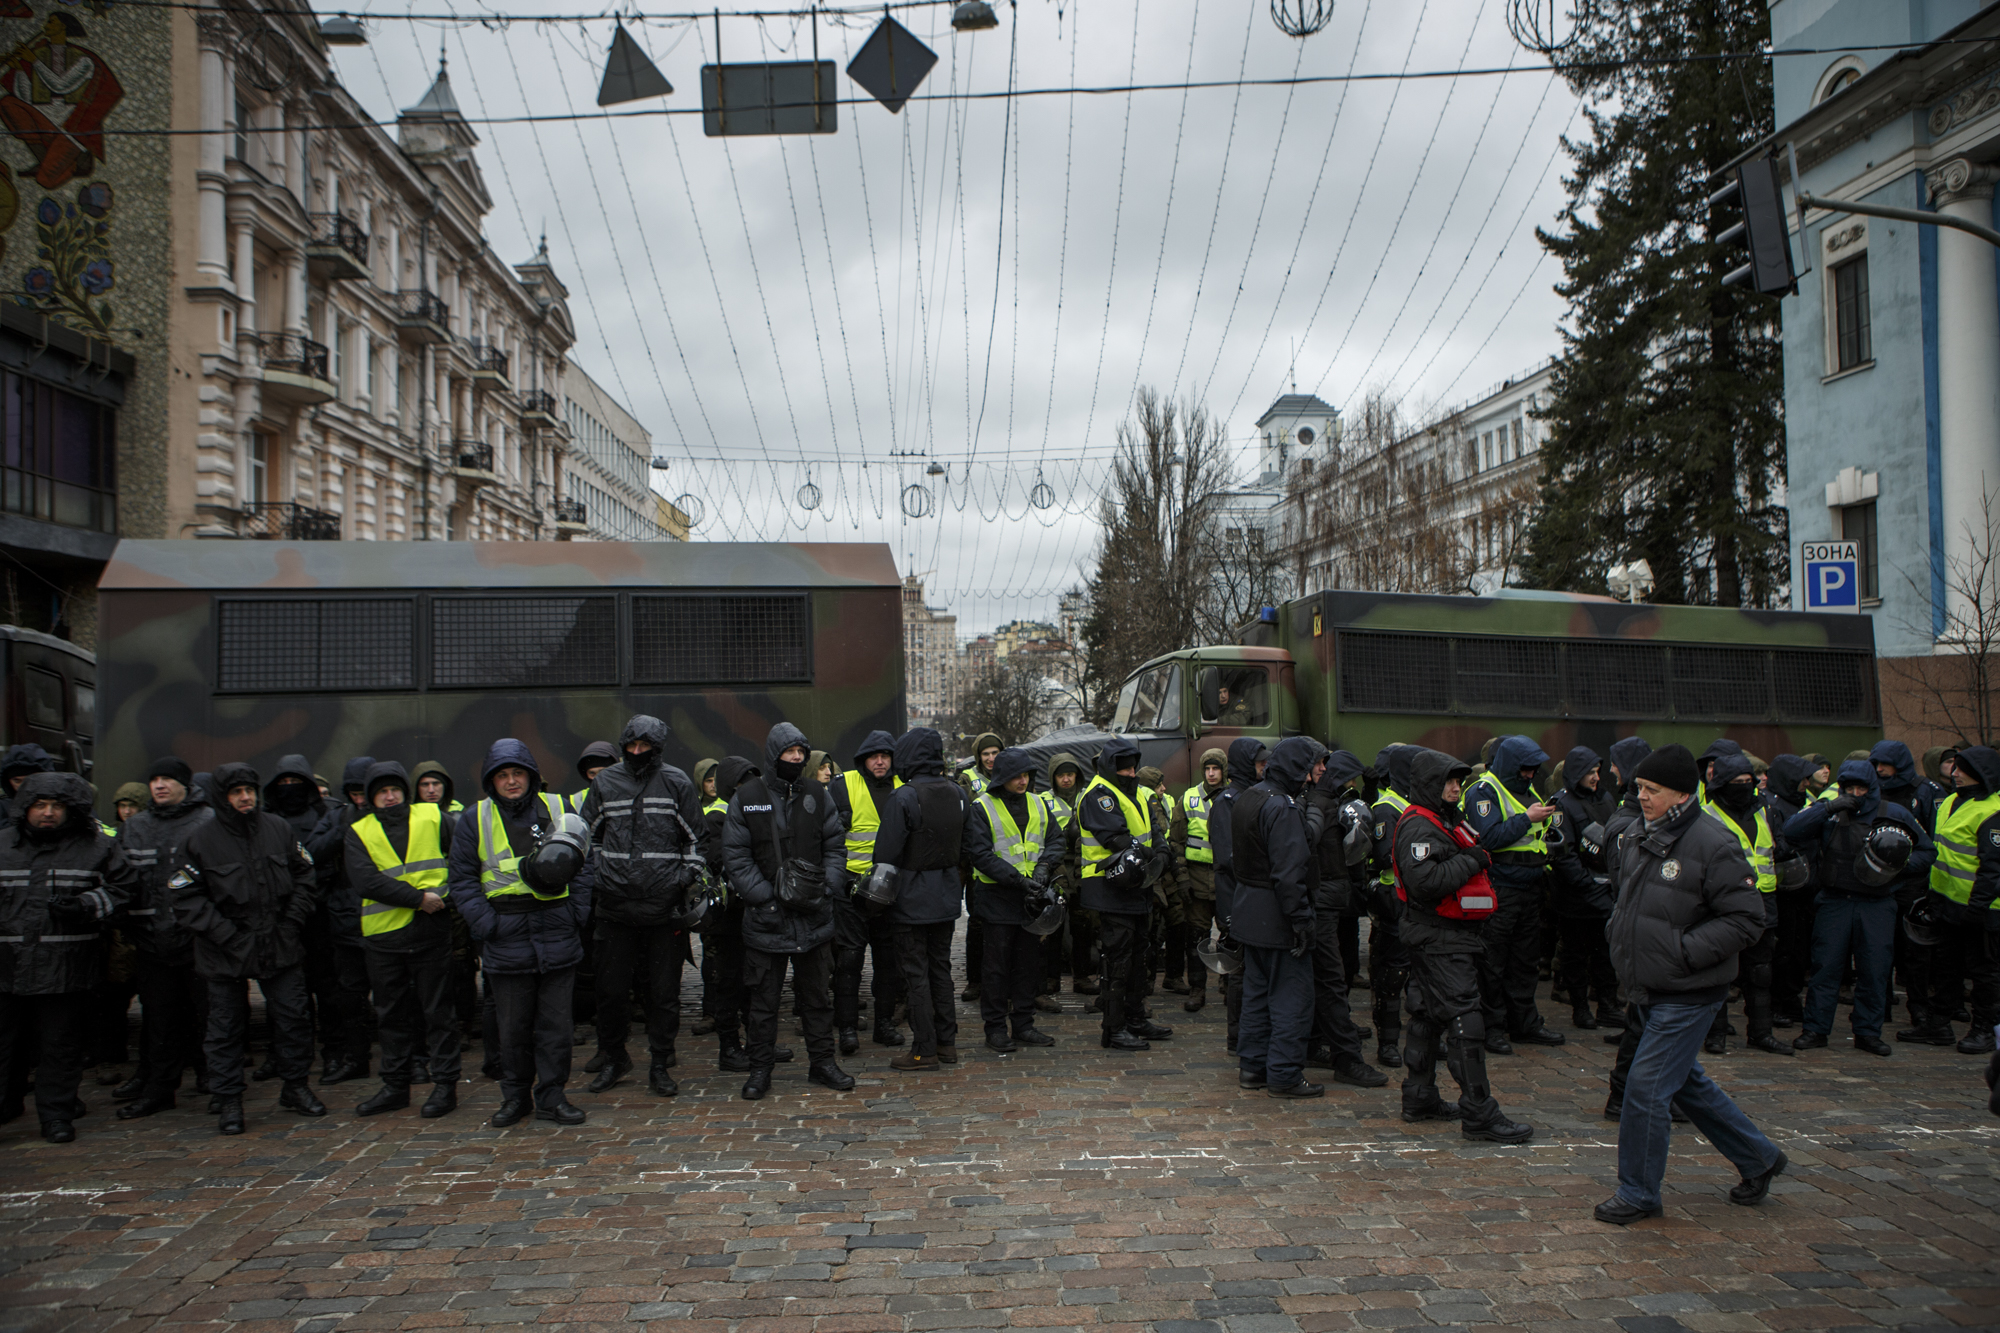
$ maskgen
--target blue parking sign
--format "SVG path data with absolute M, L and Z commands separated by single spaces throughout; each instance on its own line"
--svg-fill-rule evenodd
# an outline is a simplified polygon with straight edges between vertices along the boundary
M 1812 611 L 1858 612 L 1860 608 L 1858 541 L 1839 541 L 1801 542 L 1799 564 L 1802 580 L 1804 609 Z

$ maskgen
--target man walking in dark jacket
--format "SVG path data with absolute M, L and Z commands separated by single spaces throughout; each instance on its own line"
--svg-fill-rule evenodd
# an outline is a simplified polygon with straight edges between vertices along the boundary
M 35 771 L 25 777 L 14 795 L 11 820 L 0 835 L 0 1124 L 19 1116 L 23 1109 L 15 1089 L 28 1071 L 12 1067 L 24 1046 L 19 1037 L 33 1032 L 41 1047 L 35 1063 L 35 1100 L 44 1139 L 65 1144 L 76 1138 L 73 1122 L 84 1110 L 77 1095 L 86 1058 L 89 991 L 102 982 L 105 965 L 102 923 L 137 897 L 141 884 L 113 839 L 101 830 L 93 813 L 91 787 L 75 774 Z
M 206 986 L 193 969 L 193 940 L 175 919 L 170 881 L 182 866 L 182 850 L 189 835 L 212 818 L 209 806 L 191 795 L 192 770 L 183 760 L 170 755 L 155 761 L 147 771 L 148 806 L 128 819 L 119 834 L 119 848 L 138 877 L 138 892 L 125 914 L 124 932 L 138 955 L 138 991 L 142 1006 L 142 1080 L 136 1090 L 120 1086 L 113 1095 L 137 1093 L 117 1114 L 120 1119 L 139 1119 L 173 1107 L 185 1065 L 195 1067 L 197 1094 L 208 1092 L 207 1067 L 200 1046 L 206 1023 Z
M 723 854 L 732 893 L 743 902 L 744 984 L 747 1011 L 749 1076 L 740 1093 L 746 1101 L 767 1096 L 778 1055 L 776 1039 L 783 980 L 789 963 L 811 1061 L 809 1080 L 840 1092 L 852 1089 L 855 1081 L 837 1064 L 831 998 L 832 895 L 842 890 L 845 859 L 843 827 L 826 787 L 805 772 L 811 746 L 802 730 L 782 721 L 772 728 L 766 740 L 766 759 L 773 776 L 745 776 L 731 797 L 723 832 Z
M 1492 860 L 1463 818 L 1459 804 L 1471 767 L 1439 751 L 1419 749 L 1409 757 L 1409 802 L 1395 829 L 1393 855 L 1400 897 L 1404 903 L 1403 937 L 1412 964 L 1413 1007 L 1405 1038 L 1402 1114 L 1406 1122 L 1461 1119 L 1464 1138 L 1507 1144 L 1525 1143 L 1533 1136 L 1533 1126 L 1508 1119 L 1491 1093 L 1487 1075 L 1484 1019 L 1480 995 L 1481 926 L 1495 908 L 1495 893 L 1487 874 Z M 1448 1066 L 1462 1092 L 1457 1103 L 1442 1102 L 1435 1085 L 1436 1039 L 1445 1035 Z
M 1704 812 L 1694 796 L 1702 781 L 1694 759 L 1685 746 L 1669 745 L 1649 755 L 1634 773 L 1644 825 L 1620 847 L 1620 896 L 1608 931 L 1614 964 L 1643 1030 L 1625 1087 L 1619 1133 L 1618 1190 L 1595 1208 L 1596 1219 L 1621 1226 L 1662 1213 L 1661 1192 L 1671 1133 L 1669 1105 L 1676 1102 L 1709 1142 L 1736 1166 L 1743 1181 L 1728 1193 L 1732 1204 L 1760 1203 L 1787 1160 L 1701 1069 L 1700 1047 L 1737 971 L 1737 955 L 1762 935 L 1765 916 L 1755 877 L 1737 837 Z
M 279 1105 L 305 1116 L 323 1116 L 327 1109 L 306 1083 L 313 1045 L 303 967 L 305 927 L 314 912 L 314 866 L 284 819 L 260 810 L 261 781 L 248 764 L 228 763 L 215 768 L 211 782 L 218 799 L 213 818 L 190 835 L 183 846 L 184 870 L 174 878 L 176 920 L 193 936 L 195 970 L 207 980 L 209 1013 L 205 1054 L 219 1108 L 218 1130 L 227 1136 L 244 1133 L 244 1064 L 249 1022 L 248 979 L 257 979 L 270 1024 L 274 1063 L 284 1084 Z
M 641 992 L 645 997 L 650 1091 L 662 1096 L 677 1096 L 678 1086 L 668 1071 L 676 1061 L 682 965 L 688 954 L 687 933 L 670 922 L 702 868 L 706 826 L 693 780 L 663 757 L 670 729 L 658 719 L 641 713 L 630 718 L 620 737 L 621 762 L 597 769 L 578 812 L 591 831 L 596 867 L 593 889 L 595 918 L 596 1023 L 603 1064 L 588 1090 L 604 1093 L 633 1067 L 626 1047 L 634 973 L 644 964 Z
M 1324 1085 L 1305 1081 L 1303 1065 L 1313 1018 L 1313 958 L 1315 907 L 1312 898 L 1314 849 L 1297 798 L 1324 772 L 1323 747 L 1308 737 L 1291 737 L 1279 742 L 1264 777 L 1235 800 L 1231 809 L 1232 937 L 1243 946 L 1243 1010 L 1238 1032 L 1239 1086 L 1284 1099 L 1323 1096 Z
M 1149 1040 L 1170 1038 L 1173 1029 L 1152 1022 L 1144 1013 L 1143 998 L 1146 982 L 1144 953 L 1152 896 L 1145 883 L 1124 884 L 1106 874 L 1113 857 L 1135 845 L 1157 861 L 1157 873 L 1165 870 L 1166 848 L 1153 846 L 1153 823 L 1138 784 L 1139 750 L 1130 741 L 1115 736 L 1098 752 L 1098 771 L 1079 798 L 1077 824 L 1081 846 L 1082 879 L 1081 906 L 1097 913 L 1101 931 L 1103 1010 L 1101 1046 L 1130 1052 L 1149 1048 Z
M 350 825 L 345 844 L 345 876 L 359 896 L 360 923 L 380 1032 L 382 1089 L 356 1106 L 358 1115 L 368 1116 L 409 1107 L 414 1050 L 423 1049 L 433 1085 L 420 1114 L 430 1120 L 455 1110 L 461 1065 L 460 1035 L 451 995 L 452 937 L 447 854 L 455 829 L 455 818 L 439 804 L 410 802 L 410 781 L 399 763 L 373 764 L 364 783 L 370 812 Z
M 591 904 L 591 864 L 566 886 L 538 888 L 523 875 L 521 864 L 556 828 L 567 811 L 562 797 L 542 790 L 540 770 L 528 747 L 515 737 L 494 741 L 481 768 L 485 797 L 458 818 L 448 856 L 448 897 L 465 921 L 481 956 L 482 973 L 495 1002 L 502 1071 L 502 1102 L 489 1123 L 504 1129 L 529 1116 L 561 1125 L 583 1124 L 586 1114 L 566 1099 L 571 1063 L 574 985 Z
M 970 785 L 983 794 L 991 784 L 991 766 L 980 766 L 976 781 L 963 785 L 946 777 L 941 735 L 930 728 L 914 728 L 896 741 L 894 772 L 904 783 L 882 803 L 882 823 L 873 848 L 876 867 L 894 867 L 894 900 L 885 913 L 893 928 L 902 969 L 912 1037 L 910 1050 L 891 1061 L 891 1068 L 911 1073 L 957 1062 L 957 1027 L 951 975 L 951 941 L 964 898 L 960 873 Z
M 1035 1026 L 1035 998 L 1042 980 L 1042 938 L 1026 928 L 1058 894 L 1053 882 L 1066 850 L 1062 822 L 1042 794 L 1029 791 L 1034 759 L 1024 751 L 1010 747 L 997 756 L 986 791 L 976 799 L 965 825 L 966 852 L 973 869 L 970 909 L 985 925 L 980 1000 L 988 1047 L 1006 1054 L 1024 1045 L 1051 1046 L 1055 1041 Z

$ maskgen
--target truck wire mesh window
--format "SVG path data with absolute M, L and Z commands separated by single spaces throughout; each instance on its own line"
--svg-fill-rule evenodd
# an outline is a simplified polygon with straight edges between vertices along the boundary
M 1876 722 L 1872 684 L 1873 660 L 1869 654 L 1833 651 L 1780 650 L 1775 653 L 1774 683 L 1779 717 L 1782 721 L 1868 725 Z
M 635 684 L 662 685 L 724 683 L 810 683 L 812 676 L 810 599 L 802 594 L 790 595 L 649 595 L 632 597 L 633 679 Z
M 439 597 L 432 601 L 431 684 L 439 688 L 574 687 L 609 686 L 619 683 L 616 598 L 611 596 Z
M 413 689 L 413 602 L 409 599 L 329 599 L 225 600 L 217 602 L 218 688 L 224 691 L 287 691 Z
M 1564 650 L 1566 697 L 1570 713 L 1577 717 L 1614 720 L 1670 717 L 1667 649 L 1657 645 L 1617 642 L 1571 641 Z
M 1556 641 L 1486 637 L 1459 637 L 1456 644 L 1456 696 L 1461 711 L 1468 713 L 1518 714 L 1532 716 L 1551 715 L 1559 711 L 1561 682 L 1558 671 L 1558 646 Z
M 1768 652 L 1761 648 L 1672 646 L 1674 706 L 1678 718 L 1729 718 L 1762 720 L 1772 716 Z
M 1347 631 L 1339 631 L 1338 653 L 1341 708 L 1358 711 L 1445 713 L 1451 709 L 1450 640 L 1444 636 Z

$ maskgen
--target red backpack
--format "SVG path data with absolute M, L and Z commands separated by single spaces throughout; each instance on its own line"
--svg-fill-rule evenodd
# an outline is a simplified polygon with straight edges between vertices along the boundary
M 1439 902 L 1434 909 L 1440 917 L 1458 920 L 1480 920 L 1493 915 L 1497 908 L 1497 897 L 1486 870 L 1482 869 L 1448 897 Z M 1462 848 L 1471 849 L 1477 841 L 1464 824 L 1449 829 L 1432 811 L 1411 803 L 1399 818 L 1397 828 L 1399 834 L 1402 824 L 1412 817 L 1420 817 L 1433 825 Z M 1409 902 L 1402 880 L 1401 865 L 1396 864 L 1397 894 L 1400 901 Z

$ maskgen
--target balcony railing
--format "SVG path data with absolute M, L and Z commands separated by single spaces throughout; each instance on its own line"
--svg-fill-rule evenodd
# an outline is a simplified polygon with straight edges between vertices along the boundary
M 262 365 L 268 371 L 275 371 L 320 381 L 328 381 L 328 347 L 296 332 L 280 332 L 260 335 Z
M 244 506 L 238 532 L 242 537 L 256 539 L 302 541 L 339 541 L 342 535 L 339 515 L 294 502 L 252 502 Z
M 491 473 L 494 468 L 494 450 L 492 444 L 470 439 L 456 440 L 453 447 L 454 465 L 458 470 Z
M 399 327 L 422 342 L 440 343 L 449 337 L 449 309 L 441 297 L 425 289 L 405 289 L 397 292 L 397 312 L 396 321 Z
M 521 395 L 523 417 L 535 416 L 548 418 L 549 424 L 553 424 L 558 418 L 558 406 L 554 394 L 545 390 L 531 390 Z
M 554 501 L 554 516 L 558 525 L 588 526 L 588 510 L 584 500 L 570 498 L 561 498 Z
M 473 379 L 476 384 L 504 391 L 511 388 L 508 372 L 509 362 L 507 354 L 497 347 L 479 342 L 469 343 L 466 350 L 472 364 Z
M 312 234 L 307 246 L 309 260 L 316 266 L 330 270 L 330 276 L 336 278 L 358 278 L 368 276 L 368 235 L 351 219 L 340 213 L 313 214 L 310 219 Z

